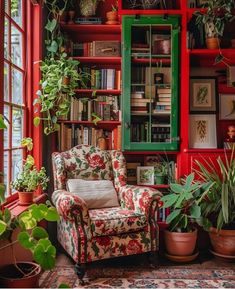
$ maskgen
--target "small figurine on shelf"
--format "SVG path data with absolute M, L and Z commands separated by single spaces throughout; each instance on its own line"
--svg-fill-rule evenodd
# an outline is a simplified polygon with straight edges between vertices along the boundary
M 112 25 L 110 24 L 114 25 L 119 23 L 118 20 L 118 6 L 116 5 L 112 5 L 112 10 L 107 12 L 106 15 L 108 22 L 107 20 L 105 24 Z
M 232 149 L 235 143 L 235 125 L 232 125 L 228 126 L 228 131 L 227 133 L 229 137 L 225 139 L 224 144 L 224 148 L 228 149 Z

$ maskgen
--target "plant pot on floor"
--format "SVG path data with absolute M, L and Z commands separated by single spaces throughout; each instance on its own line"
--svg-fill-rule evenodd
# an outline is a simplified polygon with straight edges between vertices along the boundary
M 34 192 L 18 192 L 19 200 L 19 204 L 23 206 L 25 205 L 29 205 L 33 203 Z
M 39 286 L 39 277 L 41 272 L 41 268 L 38 264 L 31 262 L 21 262 L 17 263 L 17 265 L 20 269 L 20 270 L 13 264 L 6 265 L 0 268 L 0 283 L 1 287 L 6 288 L 38 288 Z M 21 269 L 24 273 L 24 274 L 20 272 Z
M 193 254 L 195 250 L 197 237 L 197 230 L 195 229 L 194 231 L 190 232 L 182 233 L 184 232 L 171 232 L 167 230 L 164 231 L 164 236 L 166 249 L 168 253 L 168 254 L 172 255 L 181 256 L 189 256 Z
M 209 234 L 211 242 L 212 247 L 214 252 L 218 254 L 230 257 L 235 257 L 235 230 L 222 230 L 222 229 L 218 231 L 216 228 L 212 227 L 211 226 Z

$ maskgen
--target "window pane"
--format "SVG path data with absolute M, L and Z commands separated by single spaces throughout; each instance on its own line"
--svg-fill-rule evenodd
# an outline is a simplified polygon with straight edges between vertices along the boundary
M 8 42 L 9 38 L 9 21 L 5 16 L 4 29 L 4 57 L 7 59 L 9 59 L 9 40 Z
M 21 170 L 22 166 L 23 152 L 20 148 L 19 150 L 13 150 L 12 153 L 12 180 L 15 180 Z
M 9 101 L 9 65 L 6 63 L 4 63 L 4 99 L 5 101 Z
M 9 14 L 9 1 L 7 0 L 4 1 L 5 7 L 4 11 L 8 14 Z
M 22 72 L 19 71 L 15 69 L 12 69 L 12 102 L 19 105 L 23 104 L 23 76 Z
M 9 148 L 10 144 L 9 143 L 9 124 L 7 124 L 7 129 L 4 129 L 4 149 Z M 9 107 L 5 105 L 4 108 L 4 115 L 10 122 L 9 115 Z
M 11 0 L 11 16 L 19 26 L 22 26 L 22 1 L 20 0 Z
M 22 110 L 21 110 L 17 108 L 13 108 L 12 118 L 12 147 L 19 147 L 20 145 L 21 140 L 23 137 L 23 121 L 22 123 L 23 118 L 23 114 Z
M 9 162 L 9 154 L 8 152 L 4 152 L 4 183 L 6 187 L 5 195 L 8 196 L 9 194 L 8 182 L 9 182 L 8 168 Z
M 22 54 L 22 34 L 17 28 L 12 25 L 11 38 L 11 59 L 13 63 L 21 68 L 22 68 L 23 63 Z

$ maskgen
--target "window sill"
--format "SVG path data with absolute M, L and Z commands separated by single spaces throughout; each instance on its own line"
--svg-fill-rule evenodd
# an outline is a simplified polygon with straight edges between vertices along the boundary
M 17 216 L 21 214 L 23 212 L 27 210 L 30 205 L 27 205 L 23 206 L 18 204 L 18 199 L 15 200 L 7 204 L 6 206 L 11 212 L 13 216 Z M 47 198 L 46 194 L 42 194 L 34 198 L 34 203 L 38 204 L 43 203 L 44 203 Z

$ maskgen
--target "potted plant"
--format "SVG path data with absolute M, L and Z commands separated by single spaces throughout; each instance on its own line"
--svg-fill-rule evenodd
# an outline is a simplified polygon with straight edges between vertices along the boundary
M 206 36 L 206 44 L 208 49 L 215 49 L 220 47 L 220 38 L 223 37 L 224 29 L 226 23 L 235 19 L 232 13 L 232 8 L 234 8 L 234 0 L 209 0 L 202 6 L 206 9 L 202 11 L 197 11 L 193 14 L 196 15 L 196 23 L 199 27 L 203 26 L 205 30 Z
M 210 190 L 205 192 L 202 197 L 200 205 L 203 216 L 207 218 L 207 222 L 203 224 L 205 229 L 209 230 L 209 234 L 214 255 L 225 257 L 227 259 L 235 257 L 235 170 L 234 147 L 232 148 L 230 158 L 225 152 L 224 160 L 219 156 L 214 163 L 210 160 L 203 159 L 203 162 L 196 160 L 195 162 L 200 169 L 196 171 L 203 181 L 210 182 L 212 183 Z
M 155 184 L 165 184 L 167 175 L 168 175 L 168 167 L 166 162 L 161 162 L 161 163 L 159 162 L 156 166 L 155 164 L 154 171 L 154 180 Z
M 0 251 L 10 246 L 14 263 L 0 267 L 0 282 L 3 287 L 12 288 L 31 288 L 38 287 L 38 282 L 41 269 L 47 270 L 53 268 L 55 264 L 56 251 L 55 247 L 51 244 L 47 231 L 42 227 L 38 225 L 42 220 L 51 221 L 58 221 L 59 216 L 55 208 L 48 203 L 47 204 L 31 205 L 27 210 L 17 217 L 12 216 L 9 209 L 3 207 L 0 216 L 0 240 L 6 240 L 7 244 L 0 247 Z M 18 241 L 22 247 L 31 251 L 33 258 L 36 263 L 32 262 L 17 262 L 15 257 L 14 246 Z M 20 230 L 17 236 L 17 240 L 13 241 L 12 236 L 15 229 Z
M 79 62 L 70 58 L 68 58 L 66 53 L 62 53 L 59 58 L 46 58 L 41 64 L 42 77 L 41 82 L 41 89 L 37 92 L 38 98 L 35 100 L 34 105 L 39 106 L 42 116 L 36 116 L 34 119 L 34 123 L 37 127 L 42 120 L 44 123 L 44 133 L 47 135 L 56 131 L 59 129 L 58 120 L 60 118 L 66 117 L 70 109 L 71 99 L 75 94 L 75 90 L 78 86 L 80 82 L 80 87 L 86 87 L 85 81 L 88 79 L 87 75 L 81 71 L 78 71 Z
M 201 209 L 198 203 L 204 190 L 207 191 L 210 187 L 210 183 L 202 183 L 194 180 L 194 173 L 192 173 L 186 177 L 183 184 L 179 183 L 171 183 L 170 188 L 171 192 L 160 199 L 163 203 L 163 208 L 171 208 L 171 213 L 167 217 L 166 221 L 169 226 L 164 232 L 165 244 L 167 252 L 167 257 L 175 261 L 192 261 L 197 255 L 195 249 L 197 237 L 197 224 L 202 222 Z
M 106 15 L 108 22 L 107 20 L 106 24 L 118 24 L 118 8 L 117 3 L 116 5 L 112 5 L 112 10 L 107 12 Z
M 11 183 L 11 187 L 17 191 L 18 191 L 19 199 L 19 204 L 22 205 L 28 205 L 33 203 L 33 199 L 34 193 L 40 186 L 44 191 L 47 187 L 47 186 L 49 179 L 46 174 L 46 170 L 43 166 L 40 170 L 37 169 L 35 165 L 34 158 L 30 155 L 29 154 L 24 162 L 22 169 L 15 180 Z M 32 140 L 31 138 L 26 138 L 22 139 L 21 144 L 23 147 L 27 147 L 28 150 L 31 151 L 33 147 Z

